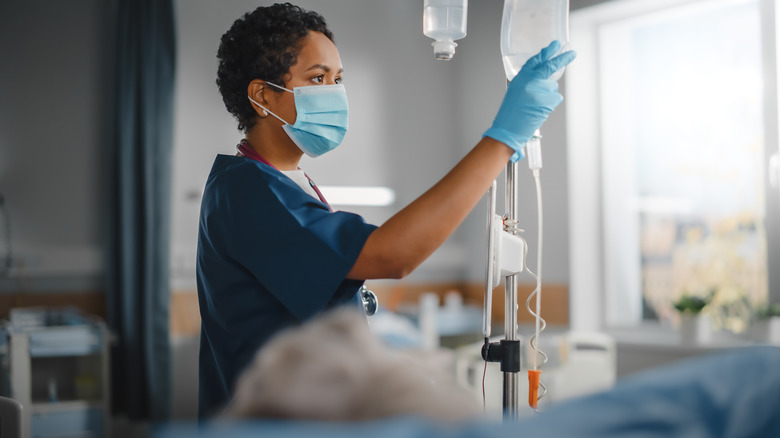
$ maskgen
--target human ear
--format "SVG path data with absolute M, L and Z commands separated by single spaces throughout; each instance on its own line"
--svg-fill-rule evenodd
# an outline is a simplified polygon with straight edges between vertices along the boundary
M 249 84 L 247 90 L 247 94 L 254 102 L 250 101 L 253 107 L 260 117 L 266 117 L 268 114 L 266 110 L 258 105 L 261 105 L 267 108 L 268 104 L 264 94 L 266 87 L 266 82 L 255 78 Z

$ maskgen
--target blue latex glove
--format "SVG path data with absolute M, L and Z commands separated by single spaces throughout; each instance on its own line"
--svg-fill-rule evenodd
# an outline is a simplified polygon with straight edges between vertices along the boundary
M 554 73 L 569 64 L 576 56 L 576 52 L 568 51 L 560 55 L 553 57 L 562 45 L 557 41 L 553 41 L 550 45 L 528 60 L 509 84 L 506 94 L 491 127 L 482 135 L 492 138 L 505 144 L 516 152 L 511 156 L 511 161 L 515 162 L 525 157 L 524 148 L 536 130 L 540 128 L 551 112 L 562 102 L 563 98 L 558 92 L 558 86 L 557 81 L 549 79 Z

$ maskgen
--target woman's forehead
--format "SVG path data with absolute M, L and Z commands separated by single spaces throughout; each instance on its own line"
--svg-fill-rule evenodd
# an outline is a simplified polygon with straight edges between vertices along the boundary
M 305 72 L 310 70 L 319 69 L 328 72 L 334 71 L 341 72 L 343 68 L 338 50 L 333 42 L 320 32 L 311 31 L 304 39 L 301 50 L 298 55 L 296 64 L 293 67 L 298 70 Z

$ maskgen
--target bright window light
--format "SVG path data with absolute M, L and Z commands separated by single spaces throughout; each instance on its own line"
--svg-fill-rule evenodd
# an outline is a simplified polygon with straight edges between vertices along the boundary
M 319 186 L 320 190 L 331 205 L 348 206 L 372 206 L 379 207 L 391 205 L 395 200 L 395 192 L 391 189 L 387 187 L 376 186 L 372 187 L 362 186 Z
M 768 294 L 765 167 L 765 100 L 770 92 L 764 90 L 765 61 L 762 55 L 761 4 L 759 0 L 713 0 L 691 2 L 599 25 L 601 111 L 602 167 L 606 318 L 608 326 L 633 326 L 649 319 L 672 324 L 680 317 L 672 303 L 682 295 L 713 296 L 709 311 L 715 327 L 741 333 L 750 321 L 750 309 L 767 302 Z

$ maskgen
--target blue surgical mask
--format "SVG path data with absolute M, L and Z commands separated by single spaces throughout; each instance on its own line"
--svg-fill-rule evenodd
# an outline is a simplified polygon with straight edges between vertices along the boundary
M 284 123 L 283 128 L 286 133 L 301 150 L 310 157 L 317 157 L 336 148 L 342 141 L 347 131 L 348 123 L 348 105 L 345 88 L 342 84 L 332 85 L 319 85 L 296 87 L 292 90 L 267 82 L 266 83 L 277 88 L 293 93 L 297 115 L 295 123 L 291 124 L 272 112 L 249 97 L 251 101 Z

